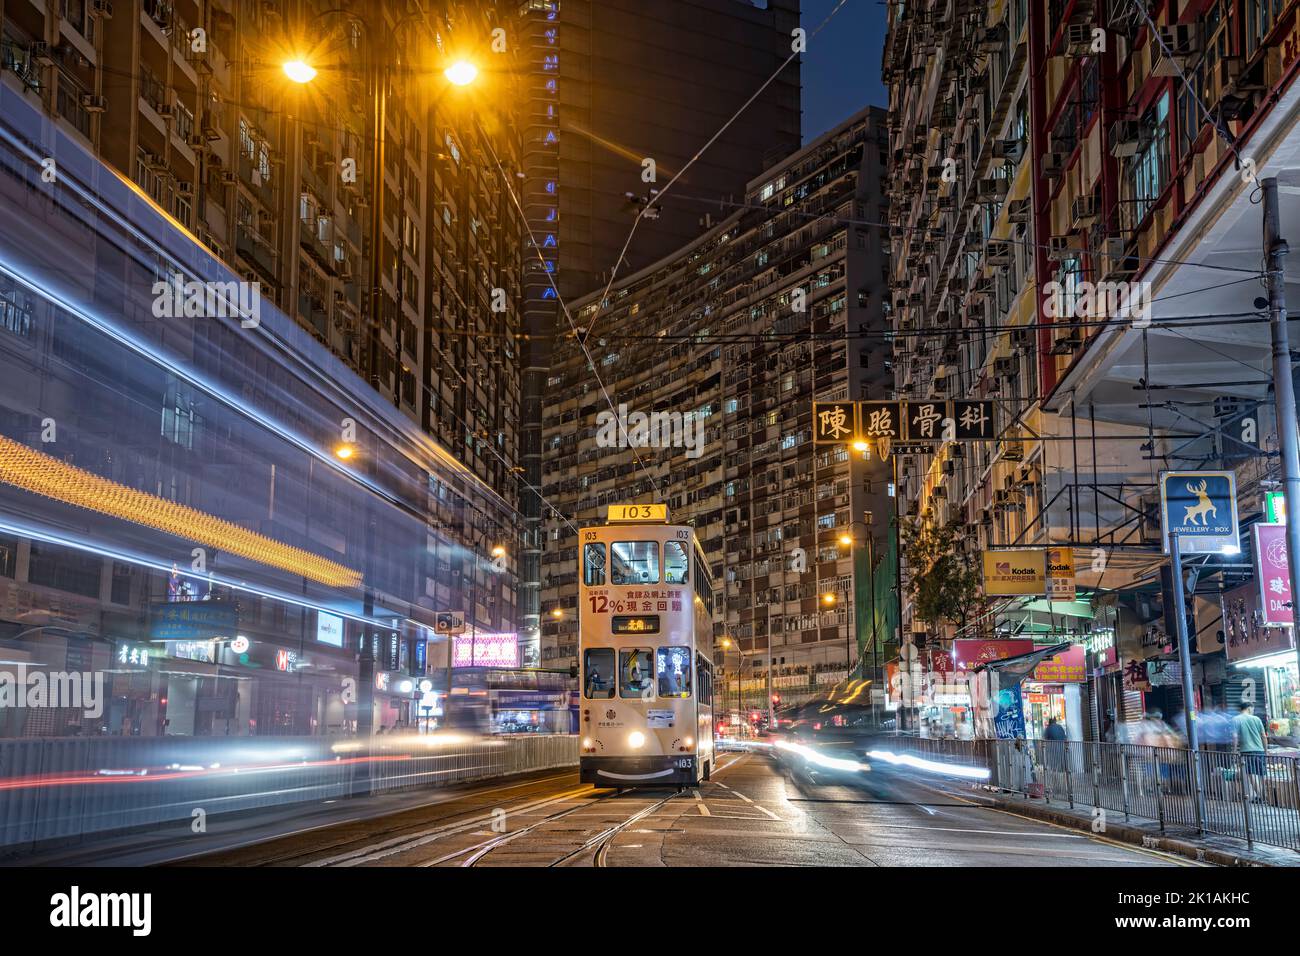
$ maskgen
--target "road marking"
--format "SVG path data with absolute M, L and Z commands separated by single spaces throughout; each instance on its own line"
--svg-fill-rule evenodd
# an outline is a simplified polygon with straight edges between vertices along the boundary
M 919 830 L 970 833 L 1031 837 L 1047 837 L 1069 839 L 1088 839 L 1087 835 L 1080 833 L 1051 833 L 1045 834 L 1020 831 L 1007 831 L 967 828 L 945 827 L 934 827 L 885 823 L 869 822 L 854 825 L 869 827 L 893 828 Z
M 1080 833 L 1079 835 L 1086 839 L 1128 851 L 1146 854 L 1184 867 L 1203 867 L 1211 865 L 1189 860 L 1184 857 L 1169 854 L 1134 845 L 1111 840 L 1096 834 Z M 942 791 L 928 784 L 914 781 L 920 785 L 978 808 L 1006 814 L 1032 823 L 1041 824 L 1070 832 L 1076 832 L 1072 828 L 1046 820 L 1042 820 L 999 807 L 986 805 L 946 791 Z
M 692 792 L 698 806 L 700 814 L 703 816 L 712 816 L 711 812 L 705 803 L 698 789 L 694 789 Z

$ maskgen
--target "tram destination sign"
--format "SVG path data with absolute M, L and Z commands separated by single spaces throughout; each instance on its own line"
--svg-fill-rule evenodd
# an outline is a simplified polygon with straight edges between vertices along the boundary
M 973 400 L 885 401 L 851 401 L 813 402 L 813 431 L 815 444 L 844 444 L 862 440 L 885 439 L 896 442 L 931 444 L 950 441 L 988 441 L 997 439 L 994 400 Z

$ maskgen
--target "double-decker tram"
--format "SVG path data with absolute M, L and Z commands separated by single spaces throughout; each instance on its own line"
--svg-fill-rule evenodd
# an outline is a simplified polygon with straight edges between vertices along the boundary
M 610 505 L 606 524 L 580 531 L 579 651 L 581 672 L 580 780 L 602 787 L 676 786 L 681 789 L 709 778 L 715 759 L 712 706 L 713 672 L 708 653 L 712 643 L 713 581 L 693 528 L 669 524 L 666 505 Z

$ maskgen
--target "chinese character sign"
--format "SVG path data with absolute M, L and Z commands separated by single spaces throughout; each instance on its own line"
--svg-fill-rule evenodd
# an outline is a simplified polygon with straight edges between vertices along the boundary
M 954 400 L 951 404 L 955 438 L 960 441 L 981 440 L 991 440 L 995 438 L 993 411 L 994 402 L 986 400 Z
M 905 404 L 907 412 L 907 440 L 940 440 L 943 434 L 943 421 L 948 410 L 946 402 L 910 402 Z
M 856 402 L 813 402 L 813 428 L 814 442 L 819 444 L 846 442 L 853 439 L 857 431 Z
M 1256 576 L 1259 588 L 1263 622 L 1267 626 L 1291 626 L 1293 622 L 1292 600 L 1285 524 L 1257 523 L 1253 529 Z
M 860 417 L 862 425 L 862 432 L 865 437 L 874 438 L 886 437 L 892 439 L 900 437 L 902 416 L 900 402 L 860 402 Z

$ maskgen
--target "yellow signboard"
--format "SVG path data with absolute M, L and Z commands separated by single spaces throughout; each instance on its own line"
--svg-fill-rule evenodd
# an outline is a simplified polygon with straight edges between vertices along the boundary
M 984 588 L 986 596 L 1044 595 L 1047 589 L 1046 552 L 1040 549 L 986 551 L 983 556 Z
M 1075 569 L 1073 559 L 1072 549 L 1064 547 L 1047 548 L 1048 599 L 1073 601 L 1076 597 Z
M 609 505 L 606 523 L 649 522 L 659 522 L 666 523 L 668 519 L 668 510 L 666 504 L 631 504 L 627 505 Z

